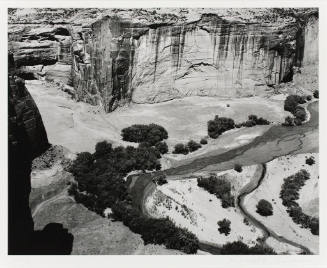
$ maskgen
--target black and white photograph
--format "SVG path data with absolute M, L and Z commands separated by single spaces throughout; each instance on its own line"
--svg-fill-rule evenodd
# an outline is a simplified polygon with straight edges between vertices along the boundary
M 319 245 L 319 184 L 319 27 L 320 11 L 318 7 L 169 7 L 144 7 L 84 8 L 76 7 L 8 7 L 7 12 L 7 97 L 8 149 L 8 183 L 8 255 L 270 255 L 272 264 L 276 255 L 319 255 L 322 249 Z

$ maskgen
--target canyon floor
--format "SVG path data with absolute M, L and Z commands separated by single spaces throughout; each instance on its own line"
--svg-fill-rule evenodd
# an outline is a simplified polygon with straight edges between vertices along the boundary
M 65 157 L 74 158 L 75 154 L 83 151 L 93 152 L 96 142 L 106 140 L 116 145 L 136 145 L 122 141 L 120 134 L 123 128 L 138 123 L 140 124 L 156 123 L 165 127 L 170 135 L 167 141 L 170 152 L 176 143 L 187 142 L 190 138 L 198 141 L 207 136 L 207 121 L 214 118 L 215 115 L 231 117 L 237 123 L 245 121 L 250 114 L 258 115 L 274 123 L 268 126 L 259 126 L 228 131 L 215 140 L 209 139 L 207 144 L 197 151 L 186 156 L 175 155 L 168 152 L 162 159 L 162 168 L 176 172 L 175 176 L 168 174 L 168 184 L 148 190 L 144 205 L 149 214 L 154 217 L 169 216 L 177 224 L 195 233 L 201 241 L 221 247 L 226 242 L 241 240 L 249 245 L 254 245 L 257 240 L 265 236 L 258 225 L 244 222 L 244 216 L 238 208 L 223 209 L 220 200 L 197 186 L 194 174 L 214 172 L 228 177 L 232 181 L 233 190 L 237 196 L 252 180 L 258 180 L 260 165 L 257 164 L 267 162 L 280 155 L 285 155 L 293 151 L 297 154 L 317 151 L 318 146 L 315 140 L 318 134 L 314 128 L 306 130 L 305 134 L 299 138 L 288 138 L 289 132 L 280 133 L 281 139 L 277 140 L 273 137 L 280 134 L 270 134 L 274 125 L 280 124 L 289 113 L 283 110 L 284 95 L 276 95 L 272 98 L 261 98 L 261 97 L 222 99 L 216 97 L 188 97 L 158 104 L 131 104 L 106 115 L 100 108 L 72 100 L 69 95 L 59 90 L 56 85 L 34 80 L 25 83 L 40 110 L 50 143 L 67 148 Z M 36 229 L 42 229 L 48 222 L 60 222 L 74 234 L 73 254 L 181 254 L 181 251 L 169 250 L 159 245 L 144 245 L 140 236 L 130 231 L 123 223 L 104 218 L 75 203 L 67 193 L 67 183 L 72 180 L 71 175 L 63 170 L 59 163 L 46 169 L 36 169 L 32 173 L 32 192 L 30 201 Z M 279 221 L 280 224 L 285 224 L 282 229 L 273 221 L 269 224 L 265 221 L 263 223 L 276 232 L 310 249 L 313 253 L 318 253 L 317 236 L 311 242 L 302 241 L 301 237 L 306 234 L 306 239 L 311 239 L 307 231 L 293 225 L 288 217 L 286 221 Z M 306 212 L 317 216 L 318 189 L 315 182 L 309 181 L 301 192 L 300 202 Z M 273 183 L 276 191 L 270 191 L 271 198 L 278 199 L 278 190 L 281 184 L 265 178 L 261 186 L 243 201 L 251 214 L 255 214 L 253 207 L 261 194 L 265 195 Z M 269 236 L 265 242 L 278 253 L 296 254 L 302 249 Z M 217 229 L 217 221 L 225 217 L 232 221 L 232 231 L 230 236 L 221 235 Z M 232 168 L 237 161 L 244 165 L 244 171 L 239 175 Z M 295 172 L 295 166 L 303 166 L 298 163 L 296 155 L 287 172 Z M 256 138 L 266 135 L 274 139 L 256 143 Z M 295 235 L 286 235 L 288 229 L 298 228 Z M 197 172 L 182 167 L 199 166 Z M 274 175 L 273 169 L 268 168 L 267 177 Z M 228 156 L 223 162 L 218 159 L 225 154 Z M 282 207 L 276 205 L 276 210 L 285 212 Z M 278 220 L 281 215 L 277 213 L 273 218 Z M 284 173 L 279 177 L 280 180 L 287 176 Z M 213 161 L 201 160 L 212 157 Z M 249 144 L 250 148 L 240 149 Z M 228 156 L 229 152 L 233 152 L 232 156 Z M 317 171 L 317 166 L 311 167 Z

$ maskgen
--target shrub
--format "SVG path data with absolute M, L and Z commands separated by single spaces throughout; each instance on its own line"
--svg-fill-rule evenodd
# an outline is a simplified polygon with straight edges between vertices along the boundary
M 208 143 L 207 139 L 203 138 L 200 140 L 200 144 L 204 145 Z
M 246 127 L 252 127 L 256 125 L 256 122 L 252 120 L 248 120 L 244 123 L 242 124 Z
M 305 185 L 305 181 L 309 179 L 310 177 L 309 173 L 303 169 L 295 174 L 284 179 L 284 183 L 283 183 L 281 192 L 280 193 L 280 197 L 282 200 L 282 204 L 287 207 L 287 211 L 290 216 L 295 223 L 300 225 L 304 228 L 310 228 L 311 232 L 315 235 L 319 235 L 319 219 L 314 217 L 310 217 L 303 212 L 297 201 L 299 198 L 299 190 Z
M 156 124 L 152 124 L 146 125 L 137 124 L 123 129 L 121 134 L 124 141 L 136 142 L 138 143 L 143 142 L 147 142 L 152 145 L 154 145 L 158 142 L 168 138 L 168 134 L 166 130 L 161 126 Z
M 285 99 L 284 106 L 284 110 L 287 111 L 291 112 L 293 114 L 295 113 L 296 107 L 299 105 L 297 104 L 302 104 L 306 102 L 304 97 L 303 96 L 295 95 L 290 95 Z
M 176 144 L 174 148 L 173 154 L 183 154 L 185 155 L 189 153 L 189 151 L 188 147 L 181 143 L 177 144 Z
M 212 120 L 208 121 L 208 133 L 209 137 L 216 139 L 219 136 L 224 132 L 234 128 L 235 126 L 234 120 L 229 118 L 215 116 L 214 120 Z
M 160 175 L 159 175 L 152 180 L 153 182 L 159 185 L 162 185 L 168 183 L 168 181 L 166 179 L 166 175 L 162 174 Z
M 222 246 L 221 253 L 223 255 L 274 255 L 276 254 L 273 249 L 259 245 L 258 244 L 253 247 L 250 247 L 244 243 L 240 241 L 236 241 L 234 242 L 230 242 Z
M 315 160 L 313 156 L 312 156 L 308 158 L 307 158 L 305 162 L 306 162 L 306 164 L 311 166 L 312 165 L 315 163 Z
M 162 154 L 164 154 L 168 153 L 168 146 L 166 142 L 158 142 L 155 144 L 155 148 Z
M 257 119 L 256 122 L 257 125 L 268 125 L 271 123 L 269 121 L 261 117 Z
M 234 170 L 240 173 L 242 172 L 242 166 L 241 165 L 236 163 L 234 166 Z
M 215 176 L 211 176 L 208 178 L 198 178 L 197 181 L 198 186 L 205 189 L 206 190 L 210 193 L 213 194 L 222 201 L 222 206 L 223 208 L 234 207 L 235 205 L 234 198 L 231 193 L 231 182 L 223 178 L 218 178 Z
M 301 125 L 302 125 L 302 120 L 298 118 L 295 118 L 294 120 L 294 124 L 298 126 Z
M 294 118 L 290 116 L 287 116 L 285 119 L 284 123 L 281 124 L 284 126 L 294 126 L 295 122 L 294 124 Z
M 177 249 L 182 251 L 188 254 L 192 254 L 196 253 L 199 247 L 199 242 L 196 236 L 187 230 L 183 228 L 178 227 L 172 222 L 168 218 L 160 219 L 148 218 L 140 215 L 137 210 L 132 207 L 128 202 L 125 201 L 121 202 L 117 202 L 112 208 L 116 219 L 120 220 L 134 232 L 141 234 L 142 239 L 144 240 L 144 244 L 164 244 L 167 248 L 172 249 Z
M 312 96 L 311 95 L 307 95 L 306 98 L 307 101 L 311 101 L 312 100 Z
M 300 106 L 298 106 L 297 108 L 296 106 L 295 113 L 295 117 L 302 121 L 305 121 L 306 119 L 306 112 L 304 108 Z
M 190 152 L 196 151 L 197 150 L 202 147 L 201 144 L 198 143 L 192 140 L 190 140 L 187 145 L 187 148 L 188 146 Z
M 248 120 L 242 123 L 234 125 L 238 128 L 242 126 L 248 127 L 252 127 L 258 125 L 269 125 L 270 123 L 269 121 L 261 117 L 259 118 L 255 115 L 249 115 L 248 118 Z
M 112 144 L 107 142 L 108 141 L 101 141 L 103 142 L 98 142 L 95 147 L 95 155 L 94 153 L 95 158 L 99 158 L 106 155 L 110 154 L 112 151 Z
M 217 222 L 218 226 L 219 226 L 218 230 L 221 234 L 225 234 L 225 236 L 229 235 L 231 230 L 230 226 L 231 224 L 231 223 L 228 219 L 224 219 L 222 220 Z
M 268 200 L 261 199 L 258 203 L 257 205 L 257 209 L 256 212 L 262 216 L 269 216 L 273 215 L 273 208 L 270 202 L 266 201 Z
M 318 100 L 319 96 L 319 91 L 317 90 L 315 90 L 313 94 L 314 98 L 317 98 Z

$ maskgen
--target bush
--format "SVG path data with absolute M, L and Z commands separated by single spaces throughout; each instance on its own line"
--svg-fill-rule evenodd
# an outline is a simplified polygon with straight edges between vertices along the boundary
M 305 162 L 306 162 L 306 164 L 311 166 L 312 165 L 316 162 L 315 161 L 314 157 L 310 156 L 312 157 L 307 158 Z
M 176 144 L 174 148 L 173 154 L 183 154 L 185 155 L 189 153 L 189 151 L 188 147 L 181 143 L 177 144 Z
M 248 120 L 242 123 L 234 125 L 238 128 L 242 126 L 248 127 L 252 127 L 258 125 L 269 125 L 270 123 L 269 121 L 261 117 L 259 118 L 255 115 L 249 115 L 248 118 Z
M 298 106 L 297 108 L 296 106 L 295 113 L 295 117 L 302 121 L 305 121 L 306 119 L 306 112 L 304 108 L 300 106 Z
M 319 235 L 319 219 L 317 218 L 306 215 L 302 210 L 297 201 L 299 198 L 299 190 L 305 185 L 305 181 L 309 179 L 310 177 L 309 173 L 303 169 L 295 174 L 284 179 L 284 183 L 283 183 L 281 192 L 280 193 L 280 197 L 283 201 L 282 204 L 287 207 L 287 211 L 290 216 L 295 223 L 300 225 L 304 228 L 310 228 L 312 234 Z
M 231 230 L 230 226 L 231 224 L 231 223 L 228 219 L 224 219 L 222 220 L 217 222 L 217 223 L 219 226 L 218 230 L 221 234 L 225 234 L 225 236 L 229 235 Z
M 112 151 L 112 144 L 107 142 L 108 141 L 101 141 L 103 142 L 98 142 L 95 147 L 95 155 L 94 153 L 95 158 L 99 158 L 106 155 L 110 154 Z
M 200 144 L 204 145 L 208 143 L 207 139 L 203 138 L 200 140 Z
M 152 181 L 158 185 L 162 185 L 168 183 L 168 181 L 166 179 L 166 175 L 162 174 L 160 175 L 159 175 L 152 179 Z
M 156 143 L 168 138 L 168 132 L 161 126 L 156 124 L 152 124 L 146 125 L 137 124 L 123 129 L 121 134 L 124 141 L 136 142 L 138 143 L 143 142 L 147 142 L 152 146 L 156 144 Z
M 188 146 L 190 152 L 196 151 L 197 150 L 202 147 L 201 144 L 198 143 L 192 140 L 190 140 L 187 145 L 187 148 Z
M 313 94 L 314 98 L 317 98 L 318 100 L 319 96 L 319 91 L 317 90 L 315 90 Z
M 208 121 L 208 133 L 209 137 L 216 139 L 217 138 L 224 132 L 234 128 L 235 126 L 234 120 L 229 118 L 223 117 L 219 117 L 216 115 L 214 119 L 215 120 L 212 120 Z
M 198 186 L 205 189 L 206 190 L 210 193 L 213 194 L 222 201 L 222 206 L 223 208 L 234 207 L 235 203 L 234 198 L 231 193 L 231 182 L 223 178 L 218 178 L 215 176 L 211 176 L 208 178 L 198 178 L 197 181 Z
M 311 95 L 307 95 L 306 98 L 307 101 L 311 101 L 312 100 L 312 96 Z
M 302 120 L 298 118 L 296 118 L 294 119 L 294 123 L 297 127 L 298 126 L 302 125 Z
M 252 127 L 256 125 L 256 122 L 252 120 L 248 120 L 242 124 L 246 127 Z
M 257 205 L 257 209 L 256 212 L 262 216 L 269 216 L 273 215 L 273 208 L 270 202 L 266 201 L 268 200 L 261 199 L 258 203 Z
M 144 244 L 164 244 L 167 248 L 172 249 L 177 249 L 182 251 L 188 254 L 195 254 L 199 247 L 199 242 L 196 236 L 187 230 L 183 228 L 178 227 L 167 218 L 161 219 L 148 218 L 140 215 L 129 203 L 124 201 L 125 202 L 117 202 L 112 208 L 116 219 L 120 220 L 134 232 L 141 234 L 142 239 L 144 240 Z
M 158 142 L 155 144 L 155 148 L 162 154 L 164 154 L 168 153 L 168 146 L 166 142 Z
M 284 126 L 294 126 L 295 125 L 294 120 L 294 118 L 290 116 L 287 116 L 285 119 L 284 123 L 281 124 Z
M 256 122 L 257 125 L 268 125 L 271 123 L 269 121 L 261 117 L 257 119 Z
M 242 172 L 242 166 L 239 164 L 235 164 L 234 166 L 234 170 L 240 173 Z
M 231 242 L 224 245 L 223 246 L 221 250 L 221 254 L 224 255 L 274 255 L 276 254 L 273 249 L 259 245 L 258 244 L 253 247 L 249 247 L 249 246 L 240 241 L 234 241 L 236 242 Z
M 291 112 L 293 115 L 295 112 L 296 108 L 298 105 L 299 104 L 304 104 L 306 102 L 304 97 L 303 96 L 295 95 L 290 95 L 285 99 L 284 106 L 284 110 L 287 111 Z

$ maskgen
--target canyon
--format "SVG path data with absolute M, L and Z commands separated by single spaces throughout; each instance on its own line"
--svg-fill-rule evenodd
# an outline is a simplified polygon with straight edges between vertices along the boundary
M 121 222 L 97 214 L 76 201 L 68 192 L 69 186 L 75 180 L 65 167 L 81 152 L 94 152 L 96 143 L 105 140 L 115 146 L 137 146 L 132 142 L 123 141 L 120 134 L 122 129 L 134 124 L 160 124 L 169 132 L 167 143 L 169 152 L 160 158 L 161 168 L 167 175 L 168 185 L 156 188 L 149 174 L 132 174 L 124 178 L 137 206 L 145 206 L 147 198 L 154 203 L 147 206 L 154 211 L 162 209 L 156 216 L 169 215 L 174 218 L 177 212 L 167 211 L 156 204 L 162 199 L 160 191 L 171 185 L 164 198 L 185 199 L 189 194 L 188 205 L 202 218 L 202 208 L 193 204 L 193 195 L 201 197 L 205 207 L 214 207 L 220 213 L 227 212 L 210 194 L 199 190 L 193 178 L 196 173 L 226 172 L 236 186 L 235 192 L 239 193 L 256 180 L 252 172 L 247 171 L 279 156 L 304 153 L 318 153 L 318 101 L 304 105 L 309 118 L 302 126 L 287 128 L 280 125 L 290 113 L 284 110 L 284 100 L 288 94 L 311 95 L 318 87 L 318 28 L 319 20 L 317 8 L 293 9 L 187 9 L 181 8 L 159 9 L 8 9 L 9 105 L 9 203 L 13 205 L 9 209 L 11 254 L 34 254 L 41 250 L 42 254 L 149 254 L 182 254 L 182 252 L 162 245 L 144 244 L 143 238 Z M 204 237 L 198 254 L 217 253 L 216 249 L 229 241 L 237 241 L 240 228 L 246 229 L 245 242 L 253 247 L 261 234 L 260 224 L 246 224 L 244 216 L 237 206 L 228 212 L 236 226 L 229 238 L 219 235 L 213 239 L 209 233 L 191 226 L 190 229 Z M 271 121 L 271 125 L 234 129 L 223 134 L 217 139 L 211 139 L 207 136 L 207 122 L 216 115 L 234 118 L 235 123 L 245 122 L 252 113 Z M 271 246 L 279 254 L 301 254 L 301 240 L 289 244 L 283 237 L 268 236 L 266 245 Z M 174 145 L 207 137 L 209 143 L 197 151 L 186 156 L 171 153 Z M 313 201 L 306 191 L 302 196 L 306 206 L 314 211 L 319 202 L 318 193 Z M 208 230 L 217 231 L 216 218 L 207 217 Z M 305 252 L 315 254 L 319 252 L 317 235 L 311 248 Z M 241 175 L 232 169 L 235 164 L 243 165 L 245 172 Z M 308 188 L 313 187 L 317 181 L 310 181 Z M 184 223 L 177 222 L 182 228 Z

